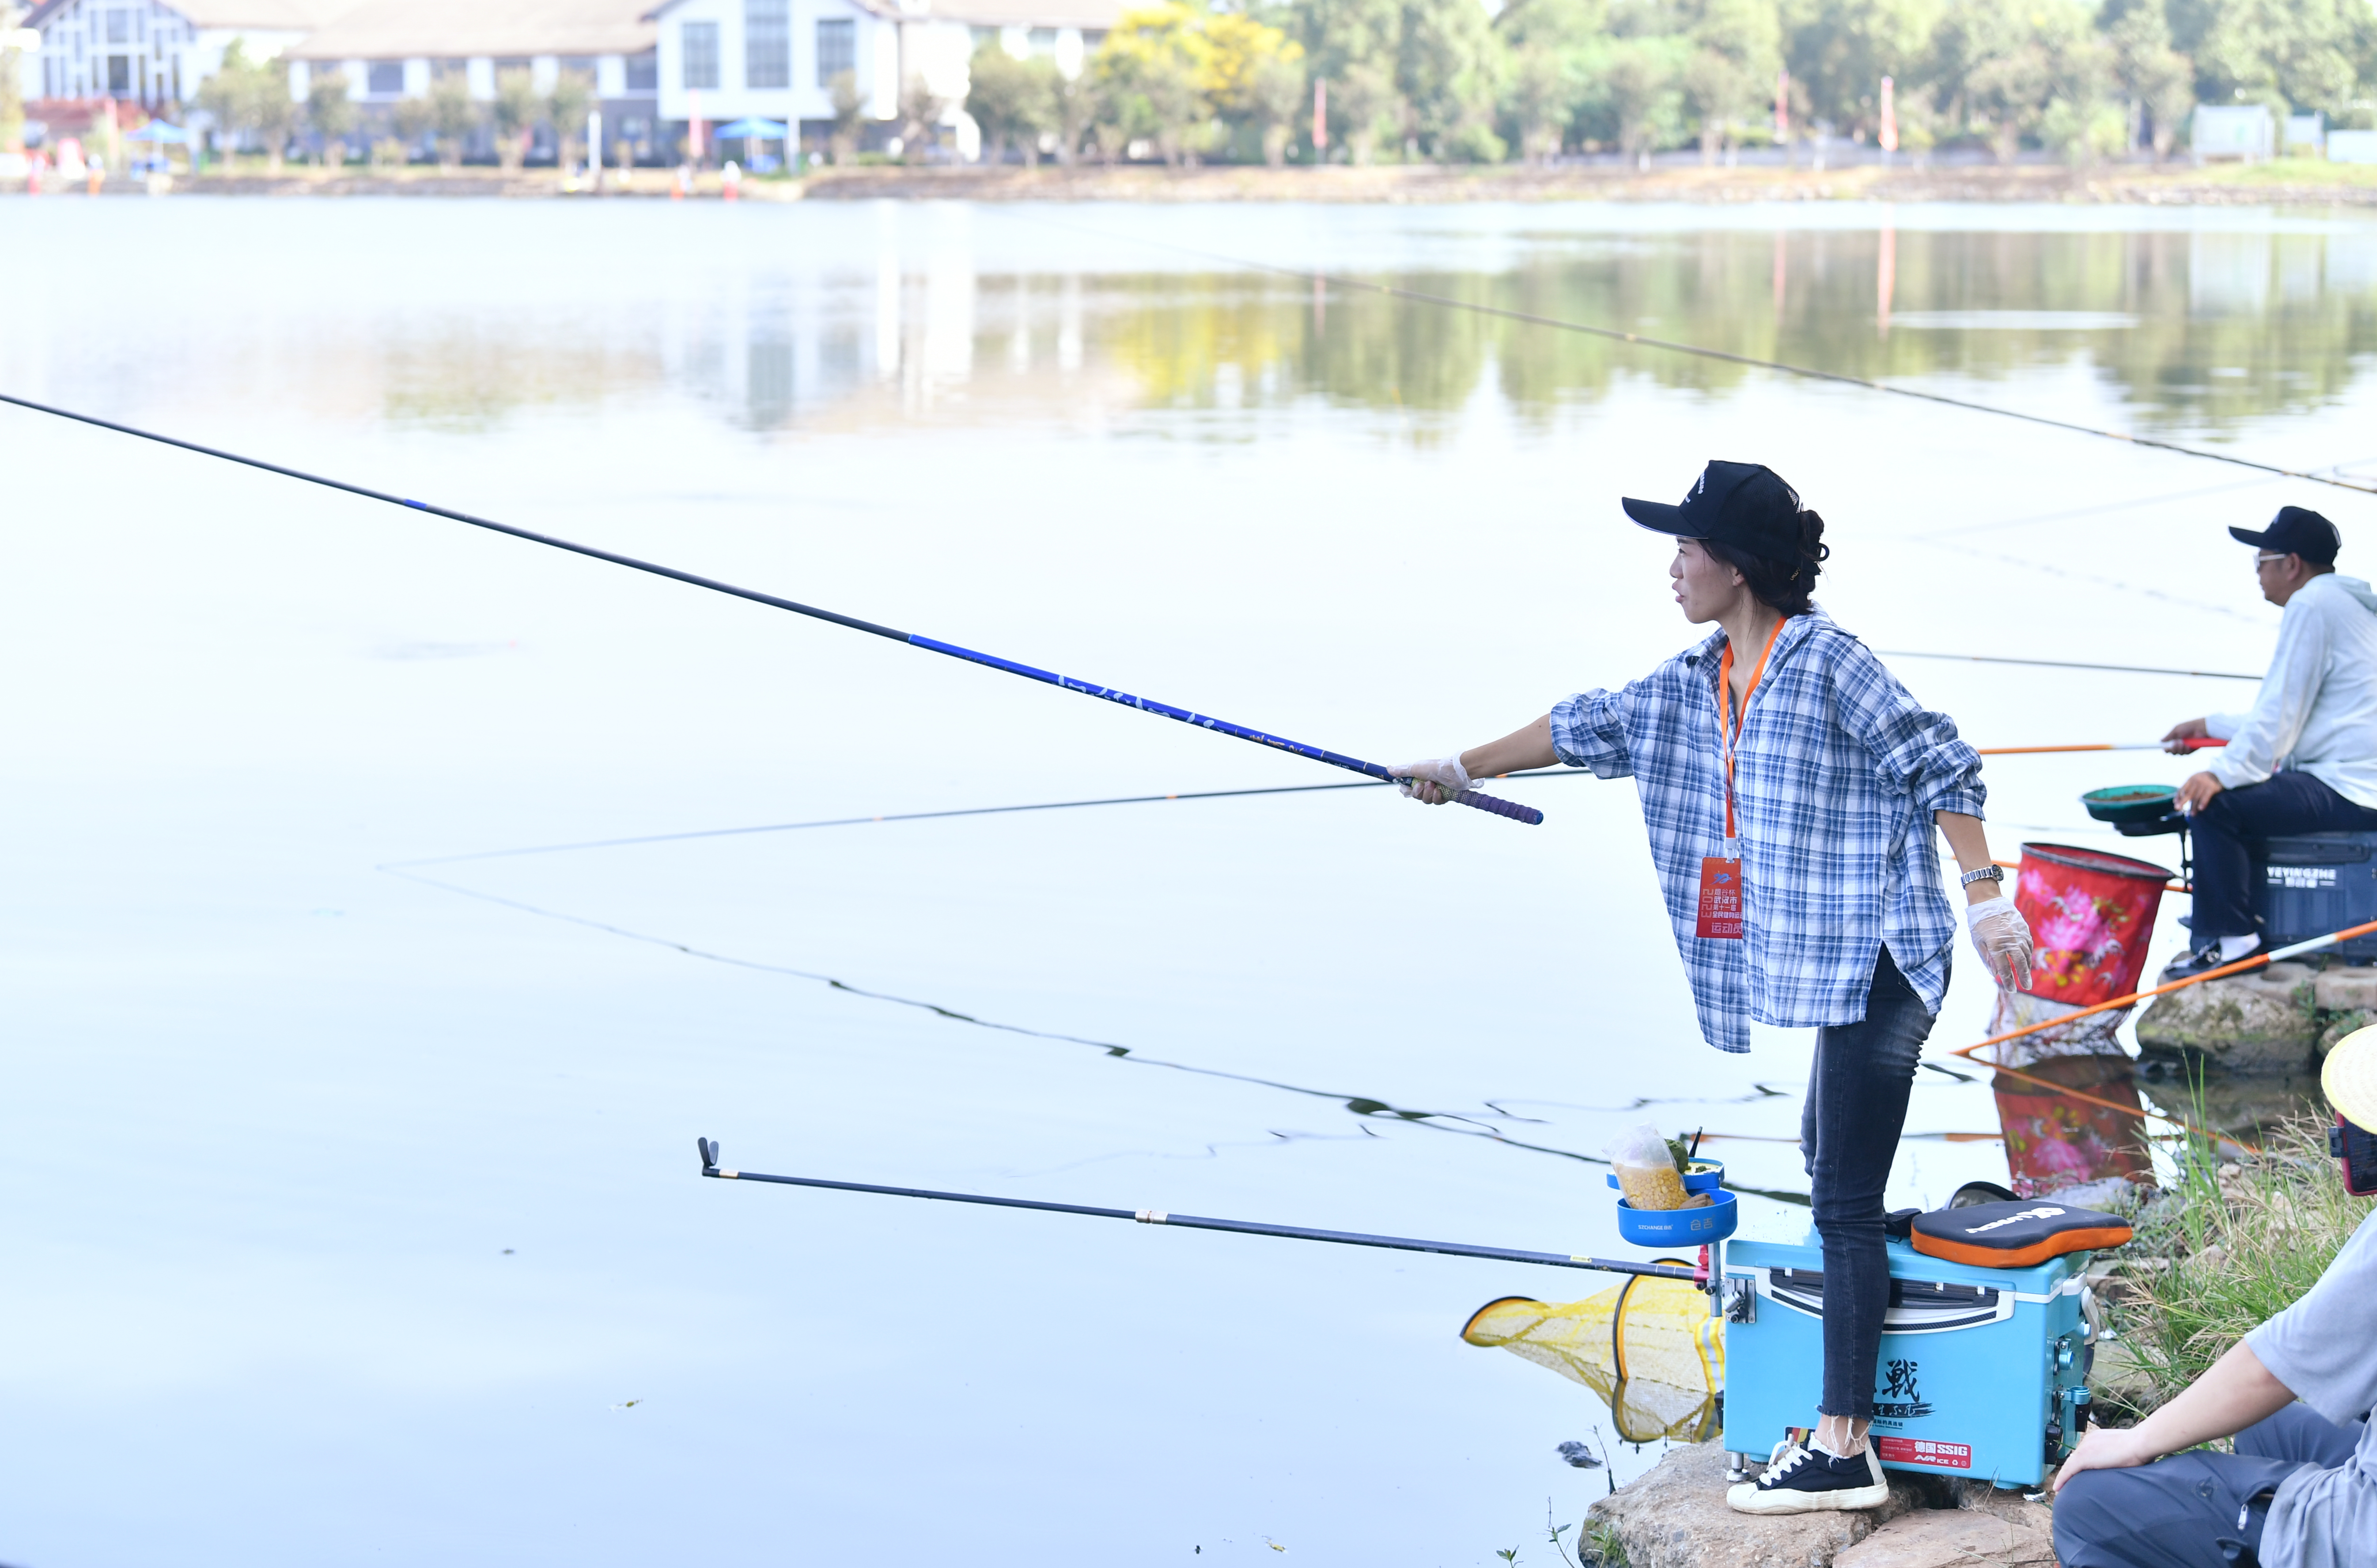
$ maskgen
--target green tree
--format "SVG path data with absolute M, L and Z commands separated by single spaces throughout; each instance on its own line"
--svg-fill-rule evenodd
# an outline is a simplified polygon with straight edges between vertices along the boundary
M 1306 84 L 1303 47 L 1280 29 L 1244 12 L 1221 11 L 1207 15 L 1200 25 L 1209 46 L 1203 88 L 1216 113 L 1231 125 L 1254 130 L 1268 163 L 1284 164 L 1290 125 L 1300 109 Z
M 1396 88 L 1407 110 L 1405 131 L 1443 155 L 1445 139 L 1458 127 L 1484 125 L 1501 90 L 1507 68 L 1507 46 L 1478 0 L 1404 0 L 1396 56 Z M 1465 138 L 1463 159 L 1476 161 L 1488 145 L 1473 132 Z
M 1504 97 L 1505 116 L 1525 157 L 1547 160 L 1579 131 L 1580 114 L 1600 100 L 1598 85 L 1608 47 L 1607 9 L 1600 0 L 1511 0 L 1495 18 L 1510 60 Z
M 400 99 L 392 108 L 391 118 L 395 139 L 401 145 L 405 156 L 388 160 L 400 163 L 407 160 L 414 148 L 433 136 L 436 128 L 436 102 L 429 97 Z
M 434 77 L 429 97 L 430 121 L 441 170 L 450 172 L 460 168 L 465 142 L 482 123 L 481 106 L 472 98 L 466 75 L 458 69 Z
M 2321 110 L 2334 119 L 2346 118 L 2357 106 L 2363 70 L 2377 65 L 2377 14 L 2365 0 L 2223 0 L 2192 52 L 2198 95 L 2207 101 L 2268 101 L 2276 112 Z
M 1094 79 L 1085 69 L 1069 77 L 1059 71 L 1051 86 L 1052 100 L 1057 124 L 1057 161 L 1061 165 L 1070 165 L 1078 156 L 1084 138 L 1097 115 L 1098 99 Z
M 2126 139 L 2127 119 L 2111 96 L 2114 80 L 2115 53 L 2109 44 L 2083 26 L 2071 26 L 2062 36 L 2049 39 L 2054 76 L 2049 97 L 2037 121 L 2040 142 L 2076 166 L 2088 167 L 2097 157 L 2118 152 Z
M 532 73 L 528 68 L 517 67 L 498 72 L 492 114 L 496 147 L 499 166 L 507 172 L 517 172 L 522 166 L 537 125 L 544 111 L 543 98 L 534 89 Z
M 24 103 L 21 82 L 22 61 L 17 44 L 18 30 L 12 24 L 0 38 L 0 151 L 23 152 Z
M 1344 148 L 1351 161 L 1366 164 L 1373 160 L 1380 124 L 1396 105 L 1395 79 L 1404 16 L 1398 0 L 1294 0 L 1287 16 L 1288 30 L 1304 49 L 1309 76 L 1325 83 L 1328 131 L 1333 145 Z
M 2107 37 L 2113 50 L 2114 75 L 2128 104 L 2126 142 L 2133 147 L 2142 139 L 2151 146 L 2157 162 L 2169 154 L 2180 128 L 2194 103 L 2192 63 L 2174 50 L 2162 0 L 2142 0 L 2114 20 Z
M 1951 119 L 1960 127 L 1985 137 L 2000 161 L 2011 161 L 2018 150 L 2021 137 L 2034 128 L 2055 85 L 2053 62 L 2033 27 L 2023 0 L 1961 0 L 1944 18 L 1934 41 L 1940 90 L 1949 96 Z
M 1401 34 L 1402 18 L 1397 0 L 1295 0 L 1288 15 L 1288 30 L 1304 50 L 1311 75 L 1328 81 L 1332 101 L 1348 67 L 1359 65 L 1392 71 Z
M 1794 84 L 1807 88 L 1810 113 L 1842 130 L 1876 131 L 1879 120 L 1879 83 L 1884 76 L 1893 77 L 1904 92 L 1928 76 L 1933 56 L 1933 41 L 1943 17 L 1941 0 L 1786 0 L 1784 63 L 1791 71 Z
M 1199 24 L 1200 14 L 1176 0 L 1126 12 L 1092 61 L 1105 109 L 1125 141 L 1153 139 L 1167 165 L 1177 165 L 1202 143 L 1214 110 L 1205 89 L 1212 75 L 1212 44 Z
M 574 168 L 584 154 L 588 118 L 596 101 L 595 83 L 586 73 L 567 69 L 557 75 L 553 90 L 543 107 L 555 137 L 557 160 L 564 169 Z
M 949 101 L 935 91 L 923 75 L 911 73 L 902 88 L 898 104 L 903 162 L 921 161 L 926 146 L 950 105 Z M 1052 79 L 1057 75 L 1052 61 L 1036 61 Z M 1037 161 L 1037 137 L 1033 137 L 1033 161 Z
M 347 140 L 356 123 L 356 109 L 349 94 L 349 82 L 343 70 L 325 68 L 313 73 L 309 85 L 306 115 L 313 130 L 322 138 L 321 160 L 330 168 L 342 168 L 346 159 Z
M 1697 122 L 1702 166 L 1714 166 L 1720 144 L 1729 142 L 1754 103 L 1762 81 L 1724 52 L 1705 46 L 1696 49 L 1683 67 L 1680 81 L 1686 102 Z
M 1051 62 L 1016 59 L 994 38 L 978 48 L 970 64 L 970 86 L 964 107 L 980 127 L 985 161 L 999 162 L 1009 147 L 1021 147 L 1029 162 L 1037 164 L 1039 135 L 1057 126 L 1057 110 L 1052 80 L 1058 76 Z
M 221 66 L 199 89 L 197 103 L 217 122 L 220 143 L 227 155 L 245 140 L 253 139 L 267 155 L 269 172 L 281 172 L 288 138 L 296 123 L 297 110 L 291 95 L 285 61 L 251 59 L 242 38 L 234 38 L 226 49 Z
M 1783 59 L 1782 18 L 1774 0 L 1703 0 L 1689 34 L 1694 51 L 1682 68 L 1681 82 L 1687 102 L 1697 121 L 1703 165 L 1714 163 L 1720 143 L 1725 147 L 1729 163 L 1744 126 L 1762 103 Z
M 1637 170 L 1647 170 L 1651 151 L 1673 133 L 1681 110 L 1680 63 L 1677 58 L 1683 41 L 1673 37 L 1640 37 L 1622 40 L 1609 52 L 1600 80 L 1617 124 L 1620 148 L 1635 160 Z
M 1330 81 L 1328 113 L 1331 125 L 1347 148 L 1349 160 L 1358 165 L 1368 165 L 1374 159 L 1379 131 L 1390 111 L 1400 103 L 1392 78 L 1384 65 L 1357 61 L 1345 66 L 1343 75 Z
M 1559 151 L 1579 95 L 1564 52 L 1548 43 L 1530 42 L 1514 49 L 1506 96 L 1507 113 L 1517 128 L 1522 158 L 1532 162 L 1547 162 Z
M 1275 169 L 1284 166 L 1294 126 L 1308 100 L 1308 82 L 1300 47 L 1290 42 L 1284 51 L 1269 54 L 1256 63 L 1248 78 L 1246 91 L 1247 117 L 1259 127 L 1266 164 Z
M 829 100 L 832 113 L 832 128 L 830 134 L 830 157 L 837 167 L 854 161 L 869 95 L 859 86 L 854 71 L 835 72 L 829 84 Z

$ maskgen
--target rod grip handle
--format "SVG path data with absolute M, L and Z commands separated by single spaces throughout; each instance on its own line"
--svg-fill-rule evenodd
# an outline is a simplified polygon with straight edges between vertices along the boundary
M 1532 826 L 1541 825 L 1545 819 L 1541 810 L 1503 800 L 1474 790 L 1463 791 L 1453 798 L 1456 802 Z

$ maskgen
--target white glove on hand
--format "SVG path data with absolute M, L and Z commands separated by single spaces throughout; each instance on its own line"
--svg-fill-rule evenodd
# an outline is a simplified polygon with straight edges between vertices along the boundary
M 1974 946 L 2001 990 L 2017 990 L 2031 984 L 2035 956 L 2034 937 L 2025 921 L 2012 900 L 2001 895 L 1966 906 L 1966 923 Z
M 1398 788 L 1403 794 L 1431 805 L 1445 803 L 1471 788 L 1471 779 L 1457 756 L 1425 760 L 1392 769 L 1398 777 Z

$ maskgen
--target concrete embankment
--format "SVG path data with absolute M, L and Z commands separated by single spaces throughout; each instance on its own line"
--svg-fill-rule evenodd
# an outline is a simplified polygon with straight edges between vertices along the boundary
M 1921 170 L 1865 165 L 1830 171 L 1687 166 L 1641 172 L 1617 165 L 1559 166 L 1199 167 L 1080 164 L 1029 167 L 864 166 L 824 170 L 797 180 L 745 180 L 739 191 L 745 200 L 860 199 L 1040 201 L 1415 203 L 1609 200 L 1726 204 L 1762 201 L 2043 202 L 2295 207 L 2377 206 L 2377 168 L 2296 162 L 2250 168 L 2112 165 L 2084 171 L 2051 165 L 1959 166 Z M 601 188 L 546 170 L 412 168 L 332 171 L 292 166 L 275 176 L 256 171 L 173 176 L 160 194 L 295 196 L 492 196 L 577 199 L 668 198 L 675 183 L 673 171 L 645 170 L 605 175 Z M 696 179 L 693 199 L 717 199 L 721 176 L 712 170 Z M 145 195 L 142 182 L 106 181 L 104 195 Z

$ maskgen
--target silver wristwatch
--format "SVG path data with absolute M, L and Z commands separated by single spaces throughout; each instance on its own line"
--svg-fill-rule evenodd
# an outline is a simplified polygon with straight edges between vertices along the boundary
M 1959 887 L 1966 887 L 1978 881 L 1989 880 L 2003 884 L 2004 873 L 2001 867 L 1993 864 L 1964 873 L 1960 879 Z

